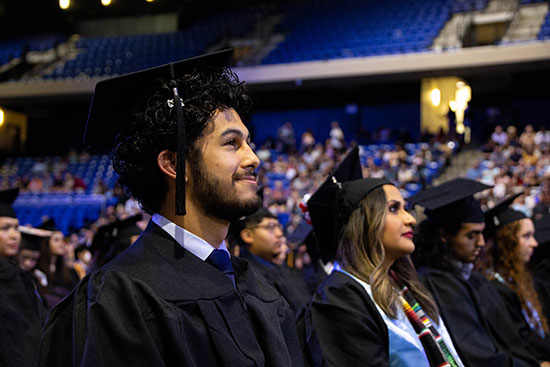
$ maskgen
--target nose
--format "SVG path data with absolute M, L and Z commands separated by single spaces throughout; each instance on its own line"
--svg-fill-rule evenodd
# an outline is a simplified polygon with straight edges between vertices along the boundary
M 248 143 L 244 143 L 244 156 L 242 162 L 245 167 L 249 167 L 253 169 L 254 170 L 258 167 L 260 163 L 260 159 L 259 158 L 252 149 Z
M 484 247 L 485 245 L 485 241 L 484 237 L 482 233 L 481 232 L 478 236 L 476 244 L 477 247 Z
M 284 234 L 281 227 L 276 227 L 275 232 L 276 237 L 283 237 Z
M 403 209 L 404 214 L 403 215 L 403 223 L 408 226 L 413 226 L 416 224 L 416 220 L 414 216 L 409 213 L 408 211 L 404 210 Z
M 538 247 L 539 244 L 535 237 L 533 235 L 532 240 L 532 247 L 534 248 Z

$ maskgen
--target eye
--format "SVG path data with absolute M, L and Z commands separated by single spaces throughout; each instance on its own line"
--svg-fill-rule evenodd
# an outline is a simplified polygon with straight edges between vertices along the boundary
M 398 203 L 392 203 L 389 207 L 389 211 L 392 213 L 396 213 L 398 212 L 400 208 L 400 204 Z

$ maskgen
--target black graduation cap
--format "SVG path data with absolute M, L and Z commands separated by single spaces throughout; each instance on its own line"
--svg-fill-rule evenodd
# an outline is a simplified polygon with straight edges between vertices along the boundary
M 442 221 L 460 223 L 470 222 L 475 223 L 479 223 L 484 221 L 484 215 L 480 205 L 472 196 L 476 193 L 493 187 L 474 180 L 463 178 L 457 178 L 446 182 L 438 186 L 424 190 L 408 198 L 407 202 L 411 205 L 419 205 L 425 208 L 425 213 L 428 217 L 437 218 Z
M 19 192 L 18 188 L 9 189 L 0 191 L 0 217 L 7 217 L 16 218 L 16 214 L 12 206 L 13 203 L 17 197 Z
M 140 235 L 142 232 L 136 223 L 142 219 L 142 213 L 137 214 L 121 220 L 117 220 L 111 223 L 99 227 L 90 246 L 90 251 L 94 251 L 98 250 L 103 251 L 108 251 L 110 246 L 111 246 L 116 242 L 123 242 L 130 239 L 133 235 Z
M 493 226 L 497 229 L 499 229 L 506 225 L 515 221 L 527 218 L 527 217 L 524 213 L 510 208 L 510 206 L 514 200 L 523 194 L 523 192 L 519 192 L 506 198 L 500 202 L 490 209 L 485 212 L 486 224 Z
M 55 219 L 53 218 L 49 218 L 39 226 L 37 227 L 40 229 L 41 229 L 54 232 L 54 231 L 58 231 L 57 230 L 55 223 Z
M 185 215 L 185 158 L 184 153 L 185 131 L 185 124 L 183 117 L 184 101 L 181 100 L 178 88 L 183 89 L 186 85 L 177 85 L 176 79 L 186 74 L 210 67 L 221 67 L 226 65 L 232 53 L 232 49 L 183 60 L 109 79 L 97 83 L 91 105 L 84 137 L 84 146 L 96 149 L 108 147 L 112 149 L 116 137 L 122 129 L 126 118 L 139 102 L 150 96 L 158 84 L 159 79 L 170 81 L 170 85 L 173 91 L 173 99 L 167 100 L 167 104 L 176 111 L 177 127 L 177 164 L 176 187 L 176 215 Z
M 517 197 L 523 194 L 523 192 L 519 192 L 504 199 L 491 208 L 485 211 L 484 215 L 486 227 L 485 226 L 484 235 L 485 239 L 494 238 L 497 230 L 510 223 L 517 220 L 523 219 L 528 217 L 524 213 L 514 210 L 509 207 Z
M 21 242 L 20 249 L 26 249 L 36 251 L 40 251 L 43 240 L 51 236 L 52 232 L 45 230 L 24 226 L 20 226 L 19 230 L 21 233 Z
M 333 260 L 335 256 L 342 226 L 347 220 L 352 212 L 363 198 L 375 188 L 392 182 L 385 179 L 375 179 L 371 178 L 361 180 L 362 174 L 358 146 L 354 146 L 333 173 L 329 175 L 307 202 L 309 212 L 322 260 L 326 263 Z

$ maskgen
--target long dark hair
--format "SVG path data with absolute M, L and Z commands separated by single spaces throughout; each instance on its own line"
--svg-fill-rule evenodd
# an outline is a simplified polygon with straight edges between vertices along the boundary
M 485 248 L 484 251 L 488 255 L 483 263 L 476 263 L 477 269 L 484 273 L 488 279 L 495 279 L 495 271 L 499 273 L 506 281 L 506 285 L 516 293 L 521 303 L 522 308 L 530 320 L 534 321 L 536 318 L 532 310 L 527 304 L 530 303 L 540 316 L 541 324 L 545 334 L 549 335 L 549 327 L 547 317 L 542 311 L 542 307 L 539 298 L 535 289 L 532 276 L 526 265 L 520 257 L 519 248 L 519 240 L 518 235 L 521 225 L 521 221 L 517 220 L 505 225 L 496 231 L 496 240 L 497 250 L 494 249 L 495 242 Z
M 64 256 L 57 256 L 55 263 L 55 272 L 50 271 L 50 263 L 53 255 L 51 254 L 50 247 L 50 241 L 51 237 L 47 237 L 42 240 L 41 247 L 41 254 L 38 263 L 37 268 L 45 274 L 46 274 L 49 284 L 56 286 L 60 286 L 65 288 L 70 289 L 74 286 L 74 278 L 71 274 L 70 269 L 66 266 Z
M 401 304 L 395 289 L 395 284 L 388 272 L 383 266 L 385 253 L 382 241 L 382 235 L 387 213 L 387 199 L 382 187 L 378 187 L 371 192 L 361 202 L 358 208 L 353 211 L 348 222 L 344 225 L 336 259 L 343 269 L 362 280 L 370 284 L 374 300 L 381 309 L 391 318 L 397 318 L 397 311 Z M 431 319 L 437 322 L 439 318 L 438 308 L 430 294 L 418 279 L 414 266 L 409 256 L 405 256 L 396 260 L 390 267 L 409 289 Z

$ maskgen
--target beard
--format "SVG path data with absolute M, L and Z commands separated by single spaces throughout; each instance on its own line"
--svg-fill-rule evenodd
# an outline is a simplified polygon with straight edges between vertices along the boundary
M 247 198 L 240 197 L 236 192 L 235 182 L 239 177 L 235 173 L 231 178 L 231 184 L 224 183 L 223 180 L 210 173 L 199 154 L 198 158 L 189 161 L 192 178 L 193 192 L 202 210 L 208 215 L 225 221 L 232 222 L 244 216 L 250 215 L 258 210 L 261 205 L 261 198 L 257 195 Z

